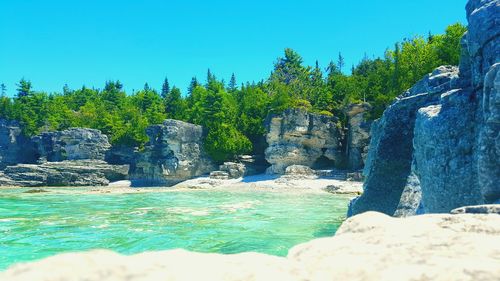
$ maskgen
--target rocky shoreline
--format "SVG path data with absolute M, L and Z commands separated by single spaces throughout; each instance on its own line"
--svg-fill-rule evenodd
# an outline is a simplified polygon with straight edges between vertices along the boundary
M 127 280 L 271 280 L 500 280 L 500 43 L 500 0 L 470 0 L 467 5 L 468 33 L 462 38 L 463 51 L 459 67 L 443 66 L 436 69 L 395 100 L 385 111 L 382 117 L 371 124 L 362 118 L 369 105 L 357 105 L 347 110 L 349 129 L 346 133 L 338 126 L 336 118 L 307 112 L 299 109 L 290 109 L 268 118 L 266 139 L 268 146 L 263 154 L 256 157 L 247 156 L 217 166 L 204 152 L 203 141 L 206 133 L 202 127 L 174 120 L 148 128 L 149 142 L 141 152 L 128 147 L 134 153 L 132 158 L 112 149 L 106 137 L 96 130 L 76 128 L 61 132 L 45 133 L 30 139 L 22 135 L 15 121 L 0 120 L 0 185 L 43 186 L 74 186 L 97 185 L 88 192 L 101 193 L 158 192 L 159 189 L 132 188 L 136 186 L 172 186 L 160 192 L 203 189 L 242 190 L 261 190 L 287 192 L 327 192 L 360 196 L 350 202 L 348 217 L 334 237 L 314 240 L 291 249 L 286 259 L 254 253 L 230 255 L 192 253 L 181 250 L 145 253 L 131 256 L 124 256 L 108 251 L 93 251 L 85 253 L 63 254 L 32 263 L 15 265 L 0 275 L 2 280 Z M 335 178 L 335 173 L 321 169 L 358 169 L 364 167 L 364 183 Z M 260 174 L 265 168 L 268 174 Z

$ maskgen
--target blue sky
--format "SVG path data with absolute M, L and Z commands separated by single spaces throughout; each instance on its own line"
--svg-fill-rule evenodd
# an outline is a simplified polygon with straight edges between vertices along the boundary
M 0 83 L 7 84 L 9 96 L 15 93 L 15 83 L 23 77 L 32 81 L 35 90 L 60 91 L 65 83 L 71 88 L 90 87 L 102 88 L 106 80 L 121 80 L 126 90 L 141 89 L 146 81 L 151 87 L 159 89 L 165 76 L 184 92 L 193 75 L 204 81 L 208 67 L 218 77 L 228 80 L 234 71 L 239 83 L 246 81 L 258 81 L 268 76 L 277 57 L 282 55 L 284 48 L 293 48 L 303 56 L 305 63 L 312 65 L 317 59 L 323 67 L 342 52 L 349 68 L 364 56 L 379 56 L 397 41 L 416 34 L 442 33 L 447 25 L 457 22 L 465 23 L 465 0 L 369 0 L 347 1 L 343 0 L 273 1 L 269 0 L 229 1 L 109 0 L 0 0 Z

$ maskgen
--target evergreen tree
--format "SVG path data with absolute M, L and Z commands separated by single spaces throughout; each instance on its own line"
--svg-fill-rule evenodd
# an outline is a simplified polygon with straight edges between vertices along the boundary
M 164 80 L 164 82 L 162 86 L 161 96 L 164 98 L 168 97 L 167 96 L 170 92 L 170 87 L 169 82 L 167 76 Z
M 188 88 L 188 95 L 191 95 L 193 91 L 196 87 L 200 85 L 196 77 L 192 77 L 191 81 Z
M 25 97 L 31 94 L 32 92 L 32 86 L 31 82 L 22 78 L 16 86 L 18 87 L 17 89 L 17 93 L 18 97 Z
M 338 68 L 341 73 L 343 69 L 343 68 L 345 65 L 344 57 L 342 55 L 340 51 L 339 53 L 337 63 Z
M 7 89 L 5 84 L 3 82 L 1 85 L 0 83 L 0 87 L 1 97 L 5 97 L 6 95 L 6 93 Z
M 186 104 L 182 97 L 180 89 L 174 86 L 172 89 L 165 98 L 165 109 L 167 116 L 167 118 L 178 120 L 184 120 L 185 118 L 186 108 Z
M 234 73 L 232 73 L 231 78 L 229 82 L 228 89 L 229 92 L 233 92 L 237 90 L 237 85 L 236 78 Z

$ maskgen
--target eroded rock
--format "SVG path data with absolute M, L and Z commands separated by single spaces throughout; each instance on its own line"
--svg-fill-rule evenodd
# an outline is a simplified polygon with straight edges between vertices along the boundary
M 40 161 L 58 162 L 68 160 L 104 160 L 107 152 L 111 146 L 106 135 L 102 134 L 99 130 L 84 128 L 72 128 L 67 130 L 55 132 L 45 132 L 37 136 L 33 137 L 33 141 L 37 149 L 37 155 L 40 159 Z
M 0 119 L 0 170 L 10 165 L 14 165 L 18 163 L 32 163 L 36 161 L 35 154 L 35 149 L 33 143 L 28 138 L 23 135 L 20 125 L 17 121 L 13 121 L 2 119 Z
M 358 170 L 363 168 L 367 157 L 370 138 L 371 121 L 365 121 L 365 113 L 371 110 L 371 106 L 367 103 L 363 103 L 361 104 L 353 104 L 348 107 L 346 111 L 348 118 L 347 138 L 346 143 L 346 160 L 347 168 L 353 170 Z
M 365 169 L 366 177 L 364 194 L 352 204 L 352 214 L 373 210 L 379 211 L 392 215 L 417 214 L 417 209 L 424 213 L 448 212 L 460 206 L 497 202 L 500 198 L 500 96 L 500 63 L 500 22 L 497 17 L 500 12 L 500 0 L 472 0 L 467 3 L 468 32 L 462 40 L 462 53 L 459 72 L 455 67 L 440 67 L 427 76 L 399 98 L 384 113 L 383 117 L 373 125 L 370 149 Z
M 272 165 L 268 169 L 268 173 L 275 174 L 283 174 L 288 166 L 295 165 L 301 165 L 313 168 L 331 168 L 342 161 L 341 146 L 342 133 L 338 126 L 336 118 L 327 116 L 310 113 L 304 110 L 298 109 L 289 109 L 278 115 L 270 117 L 267 123 L 268 131 L 266 138 L 269 145 L 265 152 L 266 160 Z
M 176 120 L 167 119 L 161 125 L 154 125 L 147 128 L 147 133 L 149 141 L 142 152 L 138 153 L 131 167 L 130 177 L 135 185 L 173 185 L 182 181 L 211 172 L 216 169 L 214 164 L 203 149 L 204 131 L 201 126 L 196 125 Z
M 21 186 L 25 187 L 46 186 L 107 186 L 110 182 L 122 180 L 126 179 L 128 175 L 128 165 L 111 165 L 103 161 L 97 160 L 71 160 L 73 161 L 49 162 L 41 164 L 20 164 L 13 166 L 8 166 L 3 172 L 4 181 L 0 181 L 0 185 L 9 186 Z

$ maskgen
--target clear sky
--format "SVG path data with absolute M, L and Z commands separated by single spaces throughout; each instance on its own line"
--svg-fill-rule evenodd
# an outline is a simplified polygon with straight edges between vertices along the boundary
M 293 48 L 302 55 L 306 63 L 312 65 L 317 59 L 323 67 L 342 52 L 347 66 L 357 63 L 364 55 L 379 56 L 397 41 L 416 34 L 442 33 L 447 25 L 457 22 L 465 23 L 465 0 L 300 0 L 207 1 L 137 0 L 0 0 L 0 83 L 7 84 L 9 96 L 14 94 L 16 83 L 23 77 L 32 81 L 35 90 L 60 91 L 65 83 L 71 88 L 90 87 L 102 88 L 106 80 L 121 80 L 126 90 L 141 89 L 146 81 L 151 87 L 159 89 L 165 76 L 184 92 L 193 75 L 204 81 L 208 67 L 219 78 L 229 80 L 231 73 L 235 72 L 238 82 L 257 81 L 267 78 L 277 57 L 282 55 L 284 48 Z

